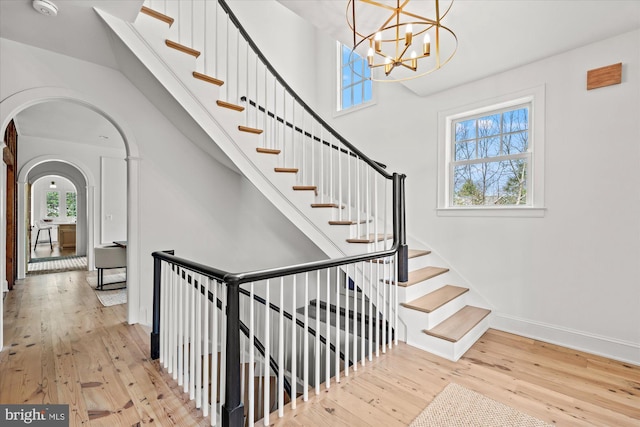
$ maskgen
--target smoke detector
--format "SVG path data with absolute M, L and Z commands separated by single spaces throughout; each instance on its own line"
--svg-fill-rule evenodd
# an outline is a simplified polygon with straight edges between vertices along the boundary
M 58 11 L 58 7 L 52 2 L 48 0 L 33 0 L 32 4 L 34 9 L 40 13 L 47 16 L 56 16 Z

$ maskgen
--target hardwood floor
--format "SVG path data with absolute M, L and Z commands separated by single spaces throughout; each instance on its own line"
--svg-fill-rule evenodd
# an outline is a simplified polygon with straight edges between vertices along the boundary
M 278 420 L 272 414 L 271 425 L 312 426 L 407 426 L 447 384 L 454 382 L 547 422 L 563 426 L 640 426 L 640 367 L 497 331 L 489 330 L 457 364 L 402 344 L 337 384 L 333 382 L 329 391 L 324 390 L 304 403 L 298 400 L 296 409 L 286 408 L 284 418 Z M 18 282 L 5 301 L 5 347 L 0 354 L 0 403 L 70 403 L 71 426 L 131 426 L 144 424 L 190 426 L 208 424 L 194 407 L 148 357 L 149 331 L 139 325 L 126 325 L 125 305 L 103 308 L 85 280 L 86 272 L 69 272 L 43 276 L 34 276 Z
M 146 424 L 187 426 L 204 425 L 193 405 L 183 403 L 181 397 L 168 386 L 168 380 L 159 371 L 156 363 L 149 360 L 149 333 L 142 326 L 126 324 L 126 305 L 103 307 L 85 280 L 86 272 L 76 271 L 29 277 L 18 282 L 5 300 L 5 346 L 0 355 L 0 402 L 4 404 L 13 403 L 65 403 L 70 405 L 70 426 L 130 426 Z

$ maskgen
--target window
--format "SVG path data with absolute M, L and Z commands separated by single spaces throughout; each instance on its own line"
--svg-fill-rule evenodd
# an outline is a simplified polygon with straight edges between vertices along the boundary
M 530 103 L 502 110 L 494 111 L 470 118 L 463 118 L 452 121 L 452 131 L 450 172 L 452 181 L 450 201 L 453 206 L 502 205 L 528 205 L 528 181 L 527 177 L 531 156 L 529 149 L 529 117 Z
M 351 53 L 351 48 L 338 42 L 339 68 L 339 95 L 338 110 L 346 110 L 363 104 L 372 100 L 372 90 L 371 71 L 365 59 L 355 52 Z
M 543 216 L 543 151 L 544 87 L 527 92 L 527 96 L 515 96 L 511 99 L 499 99 L 469 108 L 440 113 L 439 120 L 439 158 L 438 215 L 490 215 Z
M 46 217 L 55 217 L 55 218 L 59 217 L 60 200 L 59 192 L 55 191 L 47 191 L 46 194 Z
M 66 216 L 69 217 L 76 217 L 77 215 L 77 205 L 76 207 L 77 202 L 76 197 L 77 197 L 75 192 L 67 192 L 66 195 Z

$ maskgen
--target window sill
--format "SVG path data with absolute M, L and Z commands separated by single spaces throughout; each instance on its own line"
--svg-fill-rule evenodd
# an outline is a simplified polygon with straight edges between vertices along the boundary
M 436 209 L 437 216 L 448 217 L 520 217 L 541 218 L 545 216 L 547 208 L 525 207 L 488 207 L 460 207 L 458 208 L 440 208 Z

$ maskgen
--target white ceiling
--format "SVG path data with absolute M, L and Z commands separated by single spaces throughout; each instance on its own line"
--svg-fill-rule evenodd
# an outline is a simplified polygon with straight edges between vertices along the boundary
M 403 83 L 417 94 L 424 96 L 510 69 L 584 45 L 640 28 L 640 1 L 636 0 L 455 0 L 448 15 L 444 18 L 443 23 L 454 31 L 458 38 L 458 50 L 451 62 L 432 74 Z M 281 3 L 334 38 L 351 45 L 353 37 L 346 23 L 346 10 L 347 0 L 277 0 Z M 433 7 L 433 0 L 412 0 L 407 10 L 419 12 Z M 441 0 L 442 5 L 449 4 L 448 0 Z
M 50 101 L 32 106 L 20 112 L 14 119 L 19 136 L 51 139 L 70 142 L 95 145 L 108 148 L 124 148 L 124 141 L 115 127 L 101 115 L 86 107 L 69 101 Z

